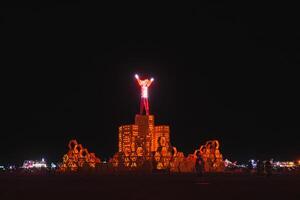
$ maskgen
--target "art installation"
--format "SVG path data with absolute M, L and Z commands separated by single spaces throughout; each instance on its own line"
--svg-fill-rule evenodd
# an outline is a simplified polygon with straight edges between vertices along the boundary
M 118 142 L 119 150 L 110 160 L 113 166 L 122 169 L 133 170 L 145 167 L 145 163 L 150 163 L 152 169 L 161 170 L 169 170 L 172 172 L 180 172 L 191 173 L 195 171 L 196 154 L 189 154 L 186 158 L 182 152 L 178 152 L 176 148 L 171 145 L 170 136 L 170 128 L 166 125 L 162 125 L 156 126 L 154 122 L 154 115 L 149 114 L 148 88 L 154 80 L 153 78 L 149 79 L 141 80 L 138 75 L 134 75 L 141 87 L 141 99 L 140 114 L 135 115 L 135 123 L 130 125 L 123 125 L 119 127 L 119 144 Z M 203 158 L 205 167 L 204 168 L 206 172 L 223 171 L 223 163 L 222 156 L 219 151 L 219 142 L 215 140 L 214 141 L 210 141 L 205 145 L 201 146 L 200 151 Z M 147 114 L 143 115 L 143 110 L 145 110 Z
M 78 169 L 87 168 L 95 168 L 97 164 L 101 163 L 100 162 L 100 158 L 96 157 L 95 153 L 89 153 L 87 149 L 85 148 L 75 140 L 73 139 L 74 140 L 70 140 L 68 145 L 69 149 L 68 153 L 63 156 L 63 162 L 60 166 L 58 170 L 63 172 L 68 171 L 77 171 Z
M 222 155 L 219 149 L 219 142 L 216 140 L 212 140 L 203 145 L 193 153 L 185 157 L 183 152 L 178 151 L 176 147 L 172 146 L 170 138 L 170 127 L 167 125 L 155 125 L 154 115 L 150 114 L 149 110 L 148 93 L 148 89 L 154 80 L 154 78 L 141 80 L 138 75 L 134 75 L 141 89 L 140 114 L 136 114 L 134 124 L 123 125 L 119 126 L 118 141 L 118 150 L 108 162 L 109 166 L 115 169 L 114 171 L 128 171 L 140 170 L 152 172 L 154 170 L 166 170 L 175 173 L 194 173 L 197 156 L 197 152 L 200 155 L 203 161 L 203 168 L 205 172 L 219 172 L 223 171 L 225 166 Z M 60 167 L 60 171 L 77 171 L 80 169 L 85 167 L 93 169 L 98 165 L 100 165 L 100 160 L 94 153 L 90 153 L 80 144 L 78 144 L 76 140 L 71 140 L 69 143 L 69 152 L 63 156 L 63 162 Z M 142 113 L 145 109 L 145 114 Z
M 165 169 L 169 167 L 169 164 L 173 155 L 173 148 L 170 143 L 170 131 L 169 126 L 163 125 L 156 126 L 154 120 L 154 116 L 149 113 L 148 88 L 154 80 L 154 78 L 141 80 L 137 74 L 135 76 L 141 89 L 141 93 L 140 114 L 135 115 L 135 123 L 130 125 L 123 125 L 119 127 L 119 144 L 118 142 L 119 149 L 118 153 L 116 153 L 110 161 L 113 166 L 124 169 L 135 169 L 146 168 L 150 165 L 152 166 L 149 168 L 154 168 Z M 146 114 L 144 115 L 142 114 L 145 109 Z

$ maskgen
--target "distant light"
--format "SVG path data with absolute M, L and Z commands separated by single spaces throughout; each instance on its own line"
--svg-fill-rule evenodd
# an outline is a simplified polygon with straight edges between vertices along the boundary
M 138 74 L 135 74 L 135 78 L 138 79 L 139 78 Z
M 41 161 L 25 160 L 23 164 L 22 168 L 28 169 L 35 168 L 47 168 L 47 165 L 43 157 Z
M 35 163 L 31 166 L 34 168 L 35 167 L 36 168 L 40 168 L 45 167 L 46 169 L 47 165 L 43 163 Z
M 151 81 L 154 81 L 154 78 L 151 78 Z

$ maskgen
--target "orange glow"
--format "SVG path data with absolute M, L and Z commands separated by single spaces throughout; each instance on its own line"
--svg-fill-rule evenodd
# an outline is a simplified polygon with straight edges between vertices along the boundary
M 199 151 L 200 154 L 204 162 L 204 170 L 207 172 L 217 172 L 224 171 L 225 165 L 224 163 L 222 154 L 220 153 L 219 146 L 219 141 L 217 140 L 209 140 L 211 141 L 207 141 L 205 145 L 200 146 L 199 150 L 197 150 L 194 152 L 194 156 L 196 157 L 196 153 Z
M 100 163 L 100 158 L 96 157 L 95 153 L 89 153 L 87 149 L 85 148 L 75 140 L 71 140 L 68 145 L 69 149 L 68 153 L 63 156 L 63 162 L 60 166 L 59 170 L 63 172 L 68 171 L 77 171 L 79 167 L 80 168 L 84 167 L 85 166 L 92 168 L 93 168 L 97 167 L 95 166 Z
M 140 167 L 145 160 L 149 160 L 153 159 L 158 161 L 157 166 L 162 169 L 168 167 L 172 156 L 171 152 L 173 149 L 170 144 L 170 137 L 169 126 L 155 126 L 154 121 L 154 115 L 135 115 L 135 123 L 131 125 L 124 125 L 119 127 L 119 140 L 118 144 L 119 148 L 118 152 L 119 156 L 115 155 L 111 162 L 116 162 L 112 165 L 117 167 L 118 163 L 125 162 L 124 167 Z

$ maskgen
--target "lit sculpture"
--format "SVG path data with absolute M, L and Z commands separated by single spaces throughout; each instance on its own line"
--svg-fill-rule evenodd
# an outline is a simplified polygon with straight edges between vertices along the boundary
M 172 150 L 168 143 L 167 145 L 166 138 L 164 137 L 159 137 L 158 140 L 158 145 L 159 145 L 155 153 L 154 154 L 154 159 L 156 162 L 156 166 L 153 166 L 157 169 L 165 169 L 169 167 L 170 161 L 172 157 Z
M 220 172 L 224 171 L 225 163 L 219 149 L 219 142 L 216 140 L 207 141 L 205 145 L 200 146 L 200 148 L 195 150 L 193 154 L 189 154 L 185 157 L 184 153 L 177 150 L 177 148 L 171 145 L 170 136 L 170 128 L 166 125 L 161 125 L 157 126 L 154 122 L 154 115 L 149 115 L 148 92 L 148 88 L 154 80 L 153 78 L 149 79 L 141 80 L 138 75 L 134 75 L 141 88 L 140 114 L 135 115 L 135 124 L 121 125 L 119 128 L 119 133 L 118 137 L 119 141 L 118 146 L 119 147 L 118 152 L 114 154 L 112 158 L 110 158 L 107 166 L 115 172 L 143 170 L 145 172 L 151 172 L 153 169 L 158 170 L 167 170 L 173 173 L 194 173 L 195 171 L 196 160 L 199 152 L 203 160 L 204 166 L 203 168 L 205 172 Z M 76 140 L 71 140 L 68 145 L 69 149 L 68 153 L 63 156 L 63 161 L 58 170 L 62 172 L 69 171 L 77 171 L 83 168 L 100 169 L 104 169 L 104 164 L 100 164 L 100 160 L 94 153 L 90 153 L 80 144 L 78 144 Z M 145 108 L 146 115 L 142 115 Z
M 179 172 L 183 172 L 181 168 L 182 168 L 182 163 L 183 163 L 185 159 L 184 154 L 183 152 L 178 152 L 176 148 L 174 147 L 173 146 L 174 150 L 174 153 L 172 159 L 170 163 L 170 171 L 173 172 L 177 173 Z
M 63 162 L 60 166 L 59 171 L 60 171 L 64 172 L 68 170 L 71 171 L 77 171 L 79 167 L 80 168 L 86 166 L 90 168 L 95 168 L 97 164 L 101 163 L 100 162 L 100 158 L 96 157 L 95 153 L 89 153 L 87 149 L 85 148 L 75 140 L 71 140 L 68 145 L 69 149 L 68 153 L 63 156 Z
M 224 171 L 225 165 L 222 154 L 220 152 L 219 148 L 219 144 L 218 140 L 209 140 L 211 141 L 207 141 L 205 145 L 200 146 L 200 148 L 199 149 L 195 151 L 194 155 L 196 158 L 196 154 L 199 150 L 199 152 L 204 162 L 204 171 L 209 172 L 219 172 Z
M 140 112 L 141 116 L 143 113 L 144 108 L 147 116 L 148 114 L 149 116 L 149 111 L 148 94 L 148 88 L 152 83 L 154 80 L 152 77 L 150 80 L 148 79 L 141 80 L 137 74 L 136 73 L 135 78 L 137 79 L 139 86 L 140 84 L 141 90 L 141 97 L 140 108 Z

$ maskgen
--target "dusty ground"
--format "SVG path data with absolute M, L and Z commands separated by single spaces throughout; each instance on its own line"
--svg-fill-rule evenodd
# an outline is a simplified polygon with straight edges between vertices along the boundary
M 203 177 L 197 177 L 193 175 L 119 175 L 42 175 L 35 176 L 29 175 L 0 175 L 0 200 L 9 199 L 38 199 L 42 200 L 69 199 L 129 199 L 179 199 L 183 200 L 194 199 L 206 199 L 210 200 L 215 199 L 223 200 L 228 199 L 240 199 L 244 200 L 271 199 L 295 199 L 300 200 L 300 175 L 275 175 L 269 178 L 247 175 L 207 175 Z

